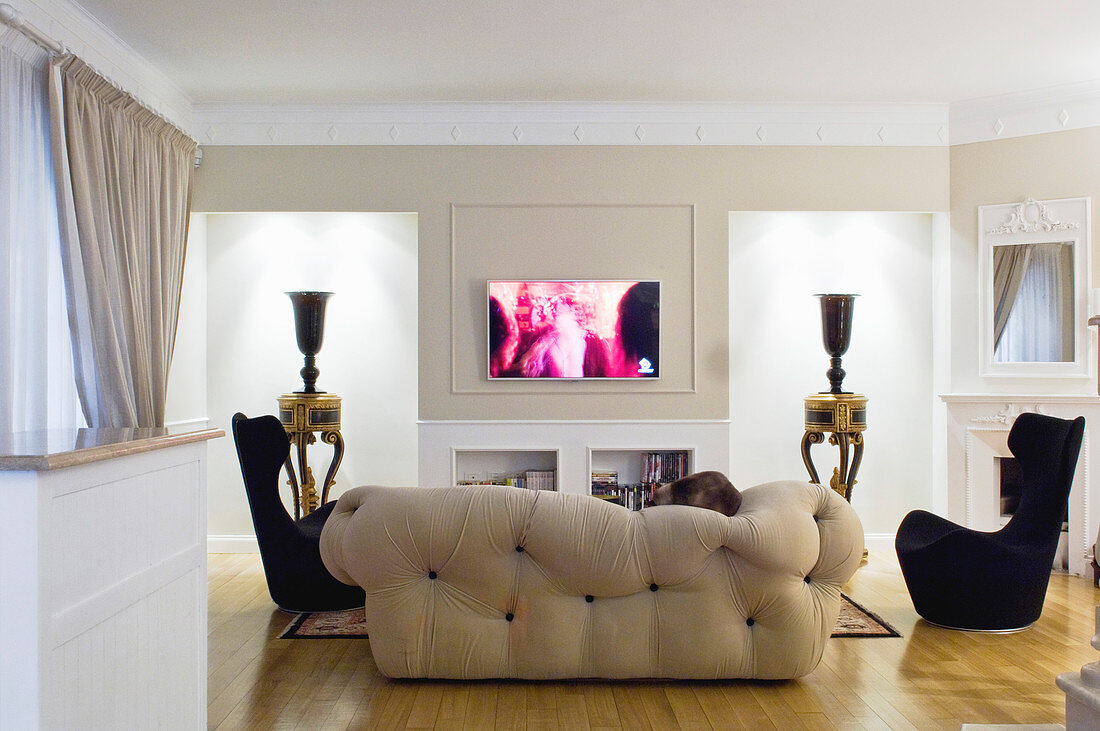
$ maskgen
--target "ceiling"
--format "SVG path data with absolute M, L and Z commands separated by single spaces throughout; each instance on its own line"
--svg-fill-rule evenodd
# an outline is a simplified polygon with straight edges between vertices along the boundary
M 312 4 L 250 0 L 79 0 L 83 7 L 181 88 L 195 103 L 468 102 L 659 102 L 946 103 L 1100 80 L 1100 3 L 1095 0 L 831 0 L 702 0 L 674 2 L 663 0 L 474 0 L 463 2 L 411 0 L 325 0 Z

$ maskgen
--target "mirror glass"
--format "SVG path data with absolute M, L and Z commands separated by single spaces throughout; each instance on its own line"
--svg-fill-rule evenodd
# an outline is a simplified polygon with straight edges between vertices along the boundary
M 1088 296 L 1090 259 L 1089 215 L 1090 199 L 1080 198 L 1039 201 L 1029 198 L 1021 202 L 978 207 L 979 305 L 979 375 L 984 377 L 1087 378 L 1089 374 Z
M 1074 270 L 1073 241 L 998 245 L 993 247 L 994 362 L 1072 362 L 1074 358 Z

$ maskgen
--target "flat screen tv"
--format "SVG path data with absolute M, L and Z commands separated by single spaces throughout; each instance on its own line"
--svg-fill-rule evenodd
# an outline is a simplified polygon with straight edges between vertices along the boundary
M 488 281 L 488 379 L 559 379 L 658 378 L 660 374 L 660 281 L 579 280 L 575 281 Z

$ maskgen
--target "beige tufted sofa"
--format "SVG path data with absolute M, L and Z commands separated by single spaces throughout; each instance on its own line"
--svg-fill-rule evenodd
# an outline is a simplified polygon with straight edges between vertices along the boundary
M 840 588 L 858 567 L 863 549 L 863 530 L 852 508 L 829 488 L 798 482 L 776 482 L 745 489 L 743 506 L 735 517 L 687 506 L 659 506 L 635 513 L 587 496 L 501 487 L 408 488 L 360 487 L 343 494 L 321 533 L 321 552 L 325 565 L 338 580 L 364 587 L 370 647 L 380 671 L 389 677 L 450 678 L 789 678 L 810 673 L 818 664 L 838 613 Z

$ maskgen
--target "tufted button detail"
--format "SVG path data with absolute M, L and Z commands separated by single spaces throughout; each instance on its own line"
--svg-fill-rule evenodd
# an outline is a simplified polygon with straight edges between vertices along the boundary
M 811 578 L 808 575 L 804 577 L 804 582 L 808 584 L 811 582 Z
M 815 522 L 819 522 L 820 518 L 817 514 L 815 514 L 812 516 Z
M 428 578 L 433 580 L 437 578 L 437 573 L 434 571 L 429 571 L 428 576 Z
M 748 626 L 752 627 L 755 623 L 755 622 L 754 618 L 750 617 L 746 620 L 747 627 Z
M 522 545 L 518 545 L 514 548 L 516 552 L 521 553 L 525 550 L 523 546 Z
M 508 613 L 507 613 L 505 617 L 506 621 L 511 622 L 514 618 L 514 614 L 510 612 Z
M 591 604 L 594 600 L 594 596 L 592 595 L 586 595 L 585 597 L 585 601 Z
M 655 592 L 657 591 L 659 587 L 656 583 L 651 583 L 649 587 L 650 591 Z

